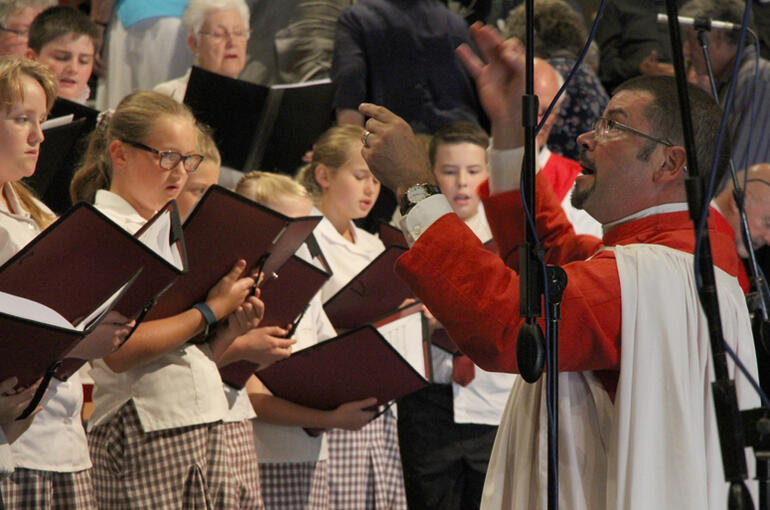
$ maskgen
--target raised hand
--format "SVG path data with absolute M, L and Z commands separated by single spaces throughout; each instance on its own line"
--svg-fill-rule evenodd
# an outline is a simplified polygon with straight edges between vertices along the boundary
M 515 38 L 505 40 L 493 27 L 476 22 L 470 28 L 471 35 L 480 52 L 477 56 L 470 47 L 464 44 L 457 48 L 456 54 L 476 83 L 477 91 L 483 107 L 492 124 L 492 133 L 494 146 L 501 149 L 517 147 L 523 145 L 523 130 L 521 120 L 521 98 L 525 90 L 525 77 L 524 46 Z

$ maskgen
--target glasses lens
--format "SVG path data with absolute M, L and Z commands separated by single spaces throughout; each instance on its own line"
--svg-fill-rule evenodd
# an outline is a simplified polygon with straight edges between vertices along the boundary
M 180 153 L 168 151 L 169 152 L 162 152 L 160 155 L 160 166 L 165 169 L 170 170 L 177 166 L 180 161 L 181 161 L 182 157 Z
M 184 162 L 184 168 L 188 173 L 192 173 L 196 171 L 203 160 L 203 156 L 195 154 L 187 156 Z

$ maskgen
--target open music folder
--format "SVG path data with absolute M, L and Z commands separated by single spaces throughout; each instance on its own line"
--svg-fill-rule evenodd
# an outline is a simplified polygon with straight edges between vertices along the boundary
M 344 403 L 371 397 L 377 397 L 377 405 L 382 405 L 423 388 L 429 383 L 425 375 L 428 367 L 413 366 L 373 325 L 367 325 L 294 353 L 288 358 L 275 363 L 256 374 L 260 380 L 275 395 L 295 403 L 318 409 L 331 410 Z M 414 341 L 420 342 L 419 335 Z
M 259 270 L 269 278 L 289 259 L 321 220 L 320 216 L 291 218 L 216 185 L 209 188 L 182 225 L 190 271 L 181 277 L 158 301 L 147 317 L 153 319 L 169 317 L 189 309 L 195 304 L 204 300 L 209 290 L 232 269 L 237 260 L 244 259 L 247 263 L 247 275 Z
M 377 257 L 355 277 L 324 303 L 324 310 L 337 330 L 354 328 L 372 322 L 397 310 L 407 298 L 413 297 L 412 293 L 399 277 L 395 273 L 394 268 L 397 258 L 408 250 L 404 247 L 395 245 L 389 247 Z
M 221 152 L 223 165 L 246 172 L 257 169 L 293 174 L 302 163 L 302 157 L 325 130 L 331 127 L 333 119 L 332 104 L 334 86 L 329 79 L 296 84 L 265 86 L 223 76 L 193 66 L 186 91 L 184 101 L 194 112 L 198 120 L 212 127 L 215 139 Z
M 290 258 L 279 270 L 276 278 L 270 277 L 262 284 L 260 298 L 265 303 L 265 313 L 259 326 L 275 326 L 286 327 L 290 325 L 289 337 L 306 310 L 313 296 L 318 292 L 331 275 L 327 272 L 314 265 L 303 260 L 295 255 Z M 237 388 L 243 388 L 249 377 L 258 369 L 257 365 L 249 361 L 241 360 L 221 368 L 220 371 L 223 381 Z
M 120 298 L 113 308 L 129 319 L 138 319 L 175 280 L 186 270 L 184 246 L 175 202 L 170 202 L 135 237 L 89 204 L 80 202 L 36 237 L 0 268 L 0 291 L 34 301 L 55 310 L 71 323 L 75 323 L 92 312 L 96 302 L 101 303 L 141 267 L 142 271 L 136 282 Z M 83 364 L 83 359 L 64 363 L 56 377 L 66 378 Z M 163 232 L 160 239 L 157 232 Z

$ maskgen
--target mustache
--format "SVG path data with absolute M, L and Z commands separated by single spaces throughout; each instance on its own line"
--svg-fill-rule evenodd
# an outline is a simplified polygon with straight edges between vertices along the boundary
M 588 157 L 585 149 L 581 149 L 577 160 L 579 164 L 583 167 L 587 168 L 594 169 L 594 162 Z

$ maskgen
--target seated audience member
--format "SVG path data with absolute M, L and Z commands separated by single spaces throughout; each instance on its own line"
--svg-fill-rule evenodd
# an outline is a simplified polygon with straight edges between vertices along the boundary
M 547 143 L 555 153 L 574 160 L 578 158 L 580 148 L 576 141 L 578 135 L 591 130 L 595 121 L 600 117 L 609 97 L 597 75 L 586 57 L 565 91 L 561 108 L 556 110 L 551 114 L 556 118 Z M 534 9 L 535 27 L 535 56 L 544 59 L 559 72 L 564 79 L 568 76 L 585 44 L 587 35 L 582 17 L 577 13 L 563 0 L 536 0 Z M 526 28 L 524 4 L 510 12 L 506 24 L 506 35 L 524 41 Z
M 670 41 L 667 25 L 657 23 L 657 12 L 665 12 L 665 2 L 661 0 L 608 0 L 605 10 L 597 28 L 596 39 L 600 49 L 600 63 L 599 76 L 606 89 L 610 92 L 623 81 L 639 75 L 665 75 L 674 76 L 673 67 L 671 63 Z M 681 6 L 685 0 L 677 0 L 677 5 Z
M 187 43 L 194 57 L 193 64 L 205 70 L 236 79 L 244 69 L 246 58 L 246 44 L 249 37 L 249 9 L 244 0 L 191 0 L 184 12 L 182 19 L 188 34 Z M 181 102 L 184 98 L 190 74 L 189 68 L 185 75 L 157 85 L 154 90 L 167 95 Z
M 47 9 L 38 15 L 30 26 L 29 35 L 29 45 L 26 56 L 47 65 L 54 73 L 58 82 L 58 96 L 82 104 L 89 98 L 90 90 L 87 83 L 93 70 L 95 49 L 99 36 L 97 27 L 90 18 L 79 10 L 69 7 L 58 6 Z
M 478 508 L 489 459 L 502 412 L 515 378 L 512 374 L 492 373 L 473 365 L 470 359 L 458 352 L 454 354 L 443 348 L 432 346 L 431 353 L 434 384 L 398 401 L 398 425 L 407 500 L 410 508 L 456 510 Z M 479 127 L 469 122 L 457 122 L 440 129 L 432 137 L 429 152 L 430 163 L 438 185 L 454 211 L 483 242 L 490 241 L 492 236 L 476 189 L 488 178 L 487 159 L 488 135 Z M 445 334 L 440 324 L 434 334 Z
M 0 3 L 0 55 L 11 55 L 24 56 L 27 48 L 29 28 L 35 17 L 44 9 L 56 4 L 56 0 L 8 0 Z
M 747 44 L 744 48 L 743 56 L 739 68 L 735 91 L 728 121 L 728 130 L 733 144 L 732 155 L 736 169 L 746 168 L 754 164 L 770 161 L 770 146 L 767 142 L 770 131 L 770 61 L 760 58 L 757 78 L 755 82 L 755 59 L 756 53 L 753 45 Z M 721 103 L 724 102 L 738 49 L 738 32 L 712 30 L 707 33 L 708 45 L 712 67 Z M 681 16 L 702 17 L 740 24 L 742 20 L 745 4 L 742 0 L 691 0 L 681 7 Z M 683 35 L 686 39 L 684 51 L 686 56 L 691 59 L 695 73 L 700 78 L 697 82 L 708 84 L 707 70 L 705 60 L 694 30 L 688 28 Z M 752 100 L 757 116 L 755 126 L 751 122 Z
M 97 47 L 97 54 L 102 56 L 99 62 L 99 73 L 102 78 L 98 84 L 96 98 L 98 110 L 114 108 L 128 94 L 137 90 L 148 90 L 158 84 L 181 74 L 191 65 L 192 59 L 186 47 L 181 17 L 188 0 L 91 0 L 90 17 L 101 27 L 103 47 Z
M 560 155 L 552 151 L 546 141 L 550 141 L 549 133 L 559 118 L 560 107 L 558 103 L 537 135 L 536 142 L 539 151 L 538 156 L 539 167 L 550 184 L 566 215 L 576 232 L 580 234 L 588 234 L 598 237 L 602 236 L 601 225 L 586 212 L 573 206 L 571 202 L 572 193 L 575 181 L 582 171 L 580 164 L 574 160 Z M 564 81 L 560 74 L 545 60 L 536 58 L 534 64 L 534 90 L 539 99 L 539 110 L 538 121 L 540 121 L 546 110 L 555 97 Z M 561 95 L 559 103 L 563 103 L 565 95 Z

